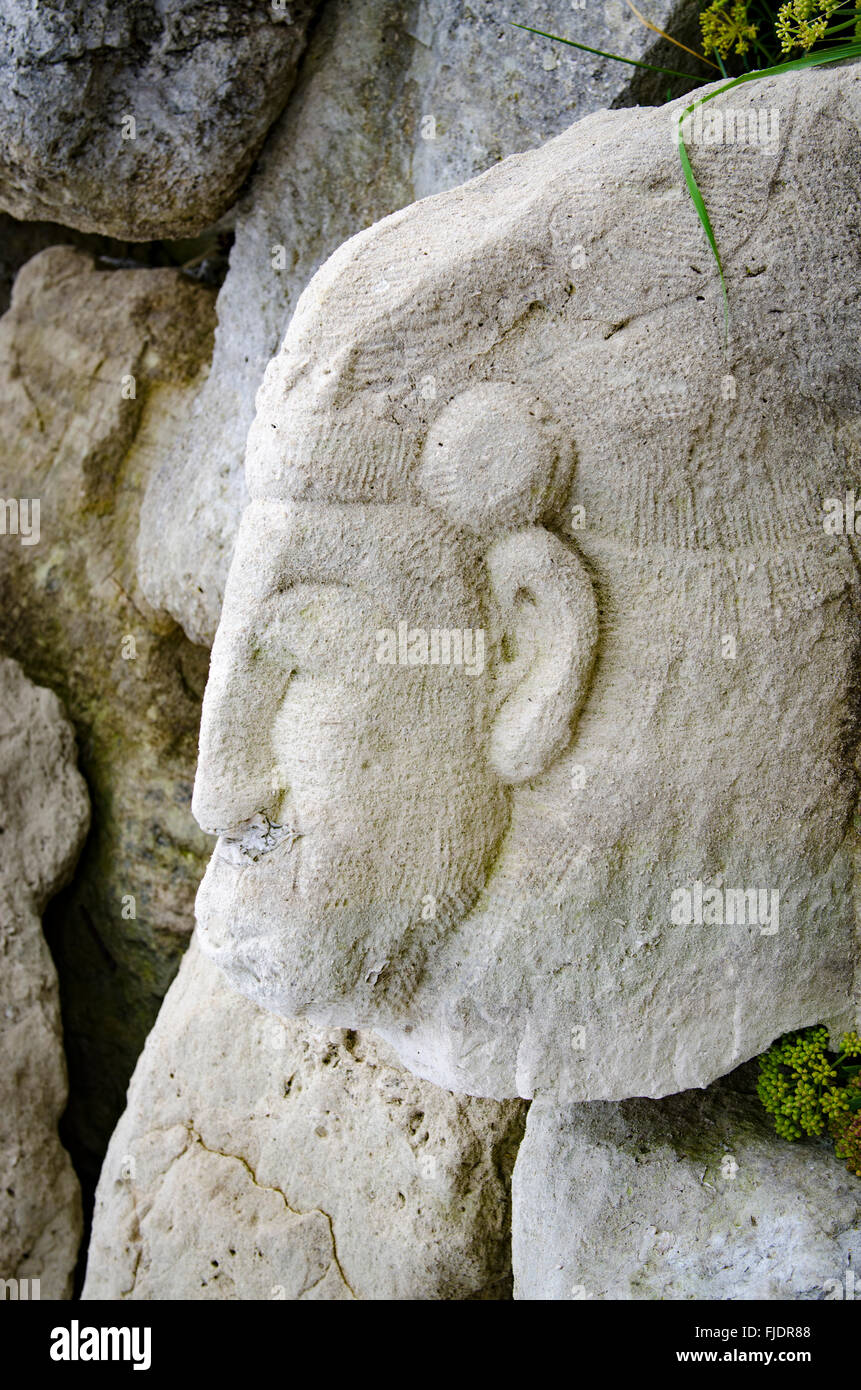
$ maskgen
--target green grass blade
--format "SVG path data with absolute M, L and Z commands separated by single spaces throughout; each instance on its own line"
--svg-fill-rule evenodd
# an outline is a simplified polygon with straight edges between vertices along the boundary
M 513 26 L 542 37 L 574 47 L 592 54 L 667 75 L 684 78 L 690 81 L 697 81 L 696 75 L 653 65 L 643 62 L 627 58 L 578 43 L 569 39 L 553 35 L 513 21 L 509 21 Z
M 728 346 L 729 322 L 729 307 L 727 289 L 719 252 L 713 230 L 702 195 L 693 172 L 683 134 L 683 120 L 699 107 L 739 85 L 783 72 L 798 70 L 853 58 L 861 57 L 861 42 L 855 42 L 832 50 L 807 54 L 802 58 L 748 72 L 731 80 L 685 107 L 679 118 L 678 133 L 679 156 L 689 193 L 714 256 L 721 282 L 724 304 L 726 342 Z
M 715 236 L 701 191 L 694 176 L 689 156 L 680 127 L 679 132 L 679 155 L 689 192 L 712 251 L 717 266 L 723 294 L 725 321 L 725 340 L 728 345 L 729 321 L 729 309 L 727 289 L 721 260 Z M 693 110 L 692 106 L 687 110 Z
M 853 17 L 842 24 L 832 26 L 826 29 L 824 37 L 830 40 L 832 36 L 851 28 L 855 28 L 858 22 L 858 17 L 853 15 Z

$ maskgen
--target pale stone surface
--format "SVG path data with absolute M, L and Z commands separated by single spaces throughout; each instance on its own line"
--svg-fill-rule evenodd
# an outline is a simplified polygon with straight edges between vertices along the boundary
M 32 685 L 15 662 L 0 656 L 0 1279 L 39 1280 L 39 1296 L 48 1299 L 69 1298 L 82 1228 L 80 1191 L 69 1157 L 58 1140 L 57 1125 L 65 1105 L 67 1090 L 56 972 L 41 930 L 40 915 L 47 901 L 70 877 L 89 824 L 89 803 L 85 784 L 77 769 L 74 734 L 55 695 Z
M 778 141 L 692 148 L 726 270 L 733 318 L 726 352 L 719 281 L 679 167 L 670 110 L 602 112 L 462 187 L 407 208 L 346 243 L 309 284 L 259 392 L 246 463 L 251 501 L 240 528 L 205 700 L 194 808 L 201 825 L 221 837 L 197 900 L 202 946 L 242 991 L 286 1017 L 381 1030 L 414 1071 L 456 1091 L 574 1101 L 663 1095 L 711 1082 L 790 1029 L 825 1020 L 842 1029 L 858 1020 L 858 932 L 853 904 L 858 576 L 851 535 L 828 533 L 826 501 L 859 486 L 861 399 L 857 305 L 844 289 L 858 280 L 860 72 L 853 67 L 772 78 L 723 95 L 715 106 L 781 112 Z M 706 906 L 685 926 L 670 916 L 680 893 Z
M 19 218 L 51 220 L 80 229 L 139 241 L 196 234 L 225 211 L 246 176 L 270 126 L 287 101 L 313 7 L 311 0 L 292 0 L 280 10 L 268 0 L 231 0 L 215 6 L 198 0 L 72 0 L 49 7 L 34 0 L 2 0 L 0 18 L 0 207 Z
M 238 206 L 230 269 L 218 302 L 218 328 L 211 374 L 200 392 L 192 419 L 151 486 L 144 511 L 141 580 L 151 603 L 172 613 L 195 642 L 213 640 L 239 512 L 245 499 L 241 465 L 255 398 L 266 364 L 277 350 L 297 301 L 313 272 L 346 238 L 399 207 L 469 179 L 506 156 L 536 146 L 583 115 L 627 97 L 633 86 L 640 100 L 663 100 L 669 79 L 591 56 L 513 28 L 515 20 L 613 52 L 685 70 L 688 59 L 642 26 L 620 0 L 575 9 L 565 0 L 523 6 L 520 0 L 468 6 L 447 0 L 331 0 L 313 34 L 290 104 L 267 142 L 250 188 Z M 654 0 L 648 17 L 678 33 L 696 26 L 696 6 Z
M 452 1095 L 411 1077 L 380 1042 L 365 1034 L 317 1031 L 299 1022 L 284 1023 L 233 992 L 192 941 L 132 1079 L 127 1107 L 109 1146 L 99 1185 L 84 1297 L 152 1299 L 408 1299 L 503 1298 L 509 1296 L 509 1181 L 526 1107 Z
M 690 1092 L 659 1102 L 594 1103 L 561 1109 L 533 1103 L 513 1177 L 513 1253 L 516 1299 L 739 1299 L 792 1300 L 858 1297 L 855 1287 L 861 1265 L 861 1207 L 858 1183 L 824 1140 L 790 1143 L 778 1138 L 756 1097 L 722 1082 L 705 1092 Z
M 46 925 L 63 979 L 67 1054 L 72 1082 L 68 1132 L 76 1160 L 95 1182 L 106 1145 L 122 1108 L 129 1077 L 187 941 L 193 899 L 210 847 L 189 814 L 200 707 L 209 653 L 192 646 L 173 623 L 150 609 L 137 586 L 135 557 L 140 499 L 148 474 L 179 428 L 212 342 L 213 294 L 174 270 L 106 270 L 81 252 L 57 246 L 28 261 L 16 279 L 11 309 L 0 321 L 0 499 L 41 503 L 37 544 L 13 534 L 0 535 L 0 644 L 34 680 L 58 693 L 78 733 L 82 767 L 93 796 L 94 824 L 73 883 L 49 909 Z

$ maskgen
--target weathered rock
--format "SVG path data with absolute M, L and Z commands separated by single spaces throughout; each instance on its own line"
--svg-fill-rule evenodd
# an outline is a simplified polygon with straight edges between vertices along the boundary
M 56 971 L 41 931 L 40 914 L 50 896 L 69 879 L 89 825 L 89 805 L 85 784 L 76 767 L 74 734 L 55 695 L 32 685 L 15 662 L 0 657 L 0 1279 L 28 1281 L 20 1297 L 69 1298 L 82 1228 L 80 1189 L 69 1159 L 56 1134 L 67 1093 Z M 28 1282 L 39 1281 L 38 1293 Z
M 227 269 L 227 260 L 232 234 L 225 219 L 198 238 L 142 243 L 114 239 L 97 234 L 81 232 L 49 222 L 19 221 L 5 213 L 0 213 L 0 315 L 9 308 L 14 280 L 23 265 L 43 250 L 62 245 L 70 246 L 89 253 L 104 270 L 122 268 L 183 268 L 183 274 L 212 287 L 221 286 Z
M 704 1092 L 688 1092 L 660 1102 L 593 1103 L 561 1109 L 533 1103 L 513 1179 L 513 1255 L 516 1299 L 815 1299 L 852 1297 L 861 1264 L 861 1188 L 825 1141 L 790 1143 L 778 1138 L 757 1099 L 723 1081 Z
M 78 1163 L 95 1178 L 110 1134 L 123 1106 L 127 1081 L 187 941 L 189 915 L 208 847 L 188 811 L 207 652 L 190 645 L 175 624 L 149 609 L 136 584 L 136 547 L 140 496 L 149 471 L 177 429 L 199 368 L 211 349 L 213 294 L 174 271 L 97 269 L 88 255 L 57 247 L 29 261 L 16 279 L 12 307 L 0 322 L 0 497 L 18 506 L 18 527 L 35 533 L 0 535 L 0 642 L 33 679 L 59 694 L 77 731 L 95 822 L 73 884 L 52 906 L 45 922 L 60 972 L 71 1086 L 68 1136 Z M 38 529 L 30 503 L 40 502 Z
M 687 58 L 641 25 L 619 0 L 574 11 L 567 0 L 531 5 L 527 19 L 521 0 L 499 0 L 491 6 L 463 6 L 447 0 L 332 0 L 314 32 L 291 103 L 267 143 L 248 193 L 239 206 L 229 273 L 218 302 L 218 326 L 213 364 L 188 426 L 151 486 L 144 513 L 140 576 L 149 601 L 173 614 L 194 641 L 212 642 L 240 508 L 245 500 L 241 464 L 257 391 L 267 362 L 276 352 L 301 292 L 318 266 L 348 237 L 399 207 L 464 181 L 513 153 L 538 145 L 584 114 L 618 101 L 664 99 L 669 79 L 563 47 L 513 27 L 516 20 L 627 56 L 686 70 Z M 650 19 L 677 32 L 696 19 L 697 6 L 659 0 L 649 8 Z
M 221 837 L 197 900 L 202 946 L 258 1004 L 332 1026 L 377 1028 L 416 1072 L 456 1091 L 574 1101 L 666 1094 L 712 1082 L 787 1030 L 826 1020 L 842 1030 L 859 1018 L 857 927 L 854 904 L 859 579 L 851 524 L 833 526 L 835 504 L 861 488 L 861 365 L 856 351 L 861 243 L 848 230 L 861 218 L 861 72 L 855 66 L 769 78 L 718 97 L 717 111 L 780 112 L 779 140 L 691 147 L 728 278 L 732 333 L 726 349 L 720 284 L 670 136 L 682 108 L 601 113 L 464 186 L 401 211 L 345 244 L 308 285 L 259 393 L 246 459 L 249 494 L 212 657 L 193 807 L 202 826 Z
M 233 992 L 192 941 L 134 1074 L 125 1112 L 111 1141 L 99 1184 L 84 1298 L 184 1299 L 503 1298 L 509 1296 L 509 1178 L 522 1128 L 524 1106 L 451 1095 L 408 1075 L 384 1046 L 368 1034 L 318 1032 L 300 1023 L 283 1023 Z
M 291 0 L 290 7 L 259 0 L 212 5 L 196 0 L 65 0 L 59 7 L 2 0 L 0 20 L 0 207 L 19 218 L 56 221 L 76 228 L 139 241 L 196 234 L 225 211 L 245 178 L 270 126 L 288 99 L 312 9 L 311 0 Z

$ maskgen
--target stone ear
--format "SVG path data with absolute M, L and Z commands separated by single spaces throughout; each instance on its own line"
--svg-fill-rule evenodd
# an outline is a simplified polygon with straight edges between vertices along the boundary
M 491 546 L 486 562 L 499 615 L 502 656 L 497 673 L 499 704 L 490 735 L 489 761 L 501 779 L 508 784 L 524 783 L 541 774 L 564 750 L 571 738 L 571 724 L 585 697 L 597 647 L 599 613 L 591 580 L 578 554 L 542 527 L 532 527 L 501 538 Z

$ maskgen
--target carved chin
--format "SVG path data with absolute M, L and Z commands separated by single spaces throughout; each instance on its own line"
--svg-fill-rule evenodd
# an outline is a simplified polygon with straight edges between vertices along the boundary
M 283 882 L 283 865 L 276 892 L 266 870 L 280 853 L 276 851 L 261 862 L 242 867 L 214 852 L 196 898 L 197 936 L 202 951 L 221 969 L 231 986 L 257 1004 L 284 1017 L 302 1016 L 338 1026 L 357 1026 L 378 1016 L 385 1000 L 406 960 L 409 975 L 410 946 L 403 945 L 413 926 L 413 903 L 360 906 L 336 903 L 318 887 L 304 892 Z

